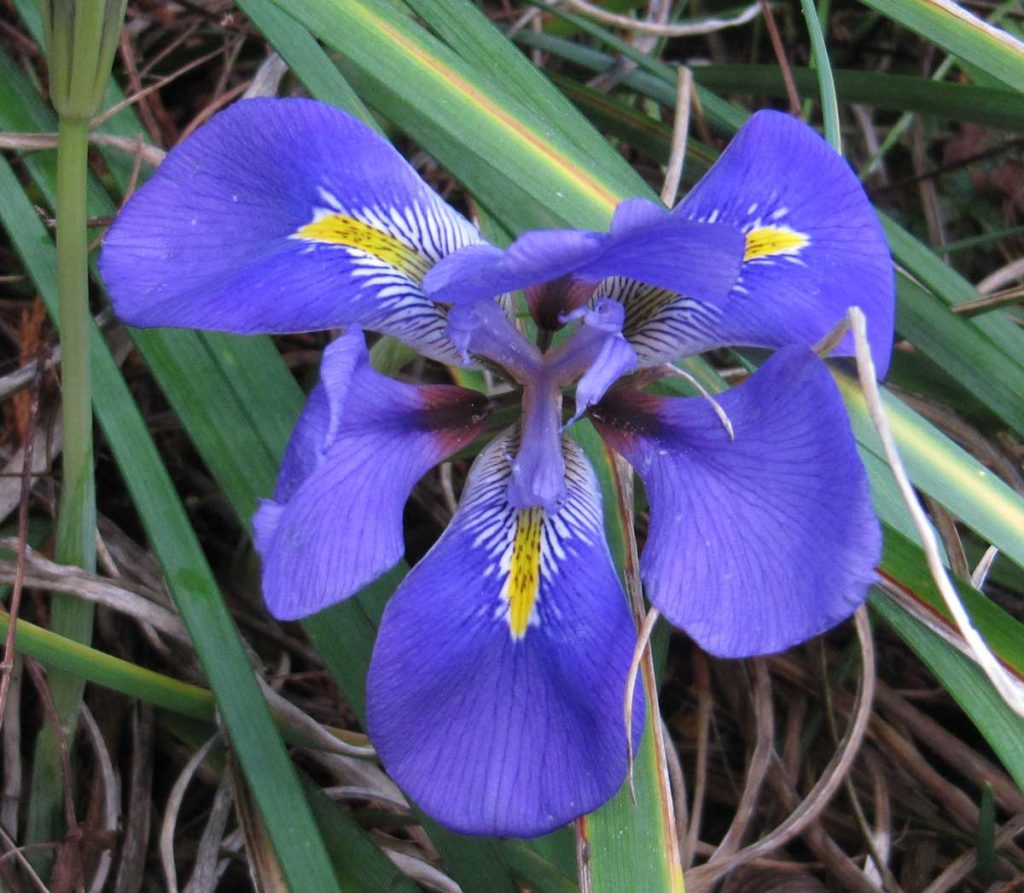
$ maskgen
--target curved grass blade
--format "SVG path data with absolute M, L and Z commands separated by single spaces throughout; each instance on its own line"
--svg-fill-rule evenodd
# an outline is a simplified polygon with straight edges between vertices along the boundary
M 19 618 L 16 629 L 15 642 L 18 653 L 37 659 L 46 666 L 54 668 L 126 695 L 191 718 L 212 721 L 215 713 L 214 695 L 208 690 L 161 674 L 90 647 Z M 6 633 L 9 621 L 8 614 L 0 613 L 0 634 Z
M 825 37 L 822 30 L 814 0 L 801 0 L 801 8 L 807 24 L 807 28 L 813 52 L 813 61 L 818 82 L 819 96 L 822 107 L 825 138 L 838 154 L 843 154 L 841 133 L 835 82 L 827 52 Z

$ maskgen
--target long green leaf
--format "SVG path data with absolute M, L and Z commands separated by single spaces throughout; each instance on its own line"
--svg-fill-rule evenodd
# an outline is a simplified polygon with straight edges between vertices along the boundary
M 557 130 L 577 151 L 589 157 L 603 176 L 611 182 L 622 181 L 622 188 L 643 189 L 642 180 L 634 175 L 635 183 L 627 182 L 630 178 L 620 156 L 590 123 L 559 91 L 494 25 L 471 0 L 408 0 L 408 4 L 434 33 L 474 69 L 476 84 L 482 74 L 501 87 L 502 92 L 542 119 L 547 128 Z
M 16 629 L 15 646 L 18 653 L 35 658 L 48 667 L 54 668 L 185 716 L 210 721 L 214 718 L 215 704 L 212 693 L 206 689 L 165 676 L 62 636 L 19 618 Z M 10 617 L 0 613 L 0 635 L 6 633 Z
M 571 218 L 579 225 L 598 227 L 606 225 L 619 196 L 638 190 L 636 174 L 624 164 L 619 175 L 621 183 L 611 183 L 561 134 L 544 125 L 543 119 L 511 98 L 481 73 L 388 5 L 369 1 L 306 0 L 300 3 L 278 3 L 340 54 L 343 69 L 358 88 L 362 81 L 372 81 L 373 89 L 360 91 L 411 133 L 432 137 L 419 140 L 430 150 L 432 139 L 449 141 L 461 149 L 459 172 L 463 180 L 510 184 L 515 193 L 531 200 L 529 206 L 511 198 L 536 225 L 561 225 Z
M 1024 720 L 1009 710 L 978 666 L 950 646 L 941 638 L 880 593 L 874 592 L 870 599 L 871 609 L 896 630 L 933 672 L 984 736 L 1019 786 L 1024 787 Z
M 95 386 L 94 408 L 164 570 L 171 592 L 217 698 L 219 709 L 267 824 L 288 878 L 298 889 L 339 890 L 326 851 L 282 741 L 271 718 L 235 629 L 178 497 L 129 392 L 99 332 L 93 326 L 90 337 Z M 52 313 L 55 306 L 54 251 L 51 240 L 6 161 L 0 167 L 0 217 L 35 284 Z M 23 116 L 12 126 L 10 119 L 27 111 L 17 108 L 10 92 L 0 95 L 0 111 L 5 129 L 27 129 Z M 0 78 L 0 91 L 17 76 L 4 56 L 5 76 Z M 39 157 L 31 168 L 38 175 L 54 173 Z
M 1014 430 L 1024 433 L 1024 366 L 1006 354 L 983 331 L 966 319 L 953 313 L 942 300 L 901 273 L 898 278 L 897 330 L 905 334 L 920 351 L 956 378 L 957 382 Z M 1010 328 L 1011 324 L 1004 320 L 1003 328 Z
M 1024 131 L 1024 97 L 1014 91 L 954 83 L 931 81 L 905 75 L 839 69 L 833 71 L 839 100 L 891 111 L 913 111 L 927 116 L 954 121 L 973 122 L 1016 132 Z M 784 78 L 778 67 L 773 65 L 698 65 L 691 69 L 695 83 L 702 88 L 701 97 L 713 97 L 711 89 L 720 93 L 785 98 L 787 94 Z M 517 33 L 516 42 L 543 50 L 594 72 L 606 70 L 614 62 L 613 57 L 596 49 L 550 35 L 525 29 Z M 670 66 L 649 61 L 645 68 L 626 77 L 622 85 L 670 106 L 674 101 L 673 72 Z M 816 89 L 816 73 L 808 68 L 794 67 L 791 71 L 799 93 L 809 93 Z M 720 113 L 726 107 L 718 100 L 711 105 L 719 114 L 711 116 L 713 123 L 731 129 L 741 123 L 743 112 L 737 108 L 724 117 Z
M 916 486 L 943 504 L 961 519 L 1019 564 L 1024 565 L 1024 500 L 994 474 L 891 394 L 883 391 L 883 402 L 909 474 Z M 863 448 L 880 457 L 885 456 L 867 413 L 863 396 L 854 382 L 844 374 L 835 375 L 846 402 L 854 432 Z
M 839 69 L 834 71 L 836 90 L 840 100 L 885 110 L 918 112 L 923 115 L 954 121 L 973 122 L 1015 132 L 1024 131 L 1024 96 L 1016 92 L 948 82 L 938 82 L 906 75 Z M 785 98 L 786 92 L 783 75 L 777 66 L 759 65 L 708 65 L 695 67 L 693 71 L 695 83 L 722 93 Z M 808 68 L 795 67 L 790 71 L 801 94 L 809 94 L 815 87 L 815 73 Z

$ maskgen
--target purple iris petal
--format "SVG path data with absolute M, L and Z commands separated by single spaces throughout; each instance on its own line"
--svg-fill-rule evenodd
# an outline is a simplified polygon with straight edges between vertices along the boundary
M 508 497 L 514 506 L 521 508 L 540 506 L 553 511 L 566 493 L 561 443 L 561 415 L 562 399 L 559 385 L 547 371 L 548 359 L 517 330 L 496 301 L 483 300 L 471 304 L 455 305 L 449 315 L 449 337 L 462 353 L 466 363 L 472 354 L 484 357 L 502 366 L 508 374 L 523 386 L 523 435 L 512 463 Z
M 561 347 L 546 357 L 551 373 L 560 384 L 567 384 L 578 378 L 575 397 L 575 412 L 567 426 L 579 419 L 588 408 L 598 402 L 617 379 L 637 368 L 637 357 L 633 348 L 621 334 L 624 316 L 623 304 L 606 300 L 596 302 L 593 308 L 580 308 L 562 319 L 582 318 L 585 324 Z
M 523 410 L 522 435 L 518 449 L 511 463 L 511 476 L 507 496 L 509 502 L 517 508 L 542 507 L 549 511 L 554 511 L 566 495 L 565 468 L 562 451 L 561 422 L 562 397 L 560 389 L 546 376 L 539 376 L 535 381 L 526 384 L 523 394 Z
M 721 303 L 700 301 L 660 287 L 621 277 L 610 277 L 599 284 L 592 299 L 593 305 L 603 301 L 614 301 L 623 305 L 625 317 L 622 327 L 623 336 L 635 351 L 638 365 L 643 368 L 655 366 L 724 345 L 720 320 L 722 313 Z
M 472 354 L 486 358 L 499 365 L 511 376 L 521 383 L 534 379 L 542 361 L 540 351 L 522 335 L 496 301 L 482 301 L 471 304 L 457 305 L 451 309 L 448 319 L 448 336 L 461 353 L 463 364 L 470 364 Z
M 394 335 L 429 355 L 453 363 L 457 356 L 445 337 L 444 312 L 422 294 L 423 273 L 443 256 L 481 239 L 475 229 L 437 196 L 386 141 L 349 115 L 320 103 L 299 99 L 254 99 L 238 103 L 218 115 L 170 153 L 149 182 L 129 202 L 107 234 L 99 266 L 118 314 L 131 325 L 192 327 L 245 333 L 310 331 L 355 324 Z
M 651 600 L 672 623 L 682 627 L 710 652 L 730 658 L 777 652 L 827 629 L 849 616 L 863 601 L 880 553 L 880 530 L 872 510 L 866 475 L 859 460 L 842 401 L 825 365 L 808 349 L 792 345 L 777 352 L 750 380 L 718 398 L 736 431 L 733 443 L 711 407 L 701 398 L 661 398 L 625 389 L 610 394 L 594 412 L 595 424 L 608 442 L 631 462 L 644 481 L 651 505 L 650 532 L 641 560 L 642 577 Z
M 621 203 L 614 216 L 609 234 L 571 230 L 531 231 L 519 237 L 506 251 L 478 244 L 453 253 L 430 270 L 423 280 L 427 296 L 450 304 L 490 298 L 514 290 L 571 275 L 584 282 L 596 282 L 608 276 L 624 276 L 683 291 L 706 300 L 723 300 L 736 280 L 743 252 L 744 238 L 734 227 L 692 222 L 639 198 Z
M 402 509 L 415 483 L 429 469 L 468 443 L 481 431 L 486 415 L 486 399 L 473 391 L 447 386 L 414 386 L 396 382 L 371 369 L 362 332 L 354 327 L 328 347 L 323 358 L 320 384 L 313 390 L 284 457 L 274 500 L 264 500 L 253 521 L 256 544 L 263 560 L 263 593 L 271 614 L 280 619 L 293 619 L 311 614 L 350 596 L 394 565 L 403 555 Z
M 873 357 L 880 375 L 885 375 L 891 353 L 894 306 L 893 269 L 884 233 L 858 179 L 846 163 L 813 130 L 789 115 L 762 110 L 751 117 L 711 169 L 673 213 L 691 220 L 730 224 L 746 233 L 745 258 L 739 278 L 715 323 L 714 337 L 704 347 L 733 344 L 774 347 L 795 343 L 812 345 L 844 317 L 848 306 L 858 305 L 866 315 Z M 839 346 L 839 353 L 853 354 L 852 339 L 848 335 Z
M 505 499 L 510 472 L 507 456 L 515 448 L 513 431 L 489 445 L 473 466 L 458 510 L 442 538 L 400 585 L 383 616 L 368 678 L 368 731 L 387 771 L 428 814 L 456 830 L 470 834 L 528 836 L 546 833 L 599 806 L 620 788 L 626 773 L 626 743 L 622 720 L 626 678 L 636 634 L 604 537 L 600 497 L 594 475 L 578 447 L 564 440 L 570 494 L 557 512 L 549 515 L 539 508 L 518 510 Z M 642 733 L 643 702 L 639 692 L 634 715 L 634 740 Z

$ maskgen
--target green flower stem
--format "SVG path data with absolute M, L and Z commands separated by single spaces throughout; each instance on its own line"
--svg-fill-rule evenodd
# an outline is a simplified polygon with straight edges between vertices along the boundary
M 93 466 L 91 388 L 88 342 L 90 316 L 89 305 L 88 234 L 86 227 L 86 205 L 88 121 L 63 117 L 59 119 L 57 197 L 57 260 L 60 338 L 62 354 L 62 403 L 64 434 L 63 481 L 57 528 L 57 561 L 90 569 L 95 569 L 95 539 L 96 517 Z M 70 599 L 71 604 L 81 605 L 81 600 Z
M 64 441 L 62 486 L 57 525 L 56 561 L 94 571 L 96 518 L 88 332 L 90 319 L 89 304 L 88 235 L 86 225 L 88 119 L 59 117 L 57 199 L 57 264 Z M 26 833 L 29 841 L 59 840 L 63 825 L 64 795 L 61 777 L 60 744 L 52 726 L 44 724 L 37 739 Z M 51 629 L 56 635 L 88 645 L 92 637 L 94 605 L 69 595 L 53 594 L 51 602 Z M 66 743 L 72 744 L 86 680 L 74 672 L 51 671 L 47 680 Z

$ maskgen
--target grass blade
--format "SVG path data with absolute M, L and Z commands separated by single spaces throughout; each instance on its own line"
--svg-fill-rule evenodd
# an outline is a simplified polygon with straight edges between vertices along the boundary
M 1024 92 L 1024 45 L 1006 32 L 981 20 L 953 0 L 862 0 L 865 4 L 953 54 L 965 60 L 1015 90 Z
M 874 591 L 869 601 L 872 611 L 885 620 L 918 655 L 945 687 L 986 739 L 1018 785 L 1024 787 L 1024 720 L 1008 709 L 980 668 L 888 598 Z

